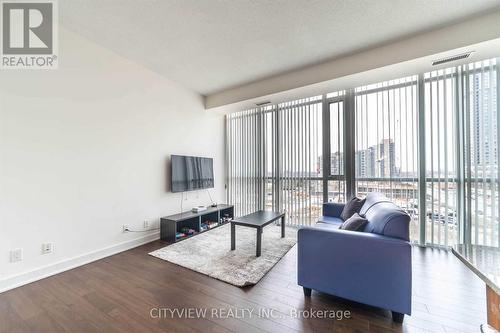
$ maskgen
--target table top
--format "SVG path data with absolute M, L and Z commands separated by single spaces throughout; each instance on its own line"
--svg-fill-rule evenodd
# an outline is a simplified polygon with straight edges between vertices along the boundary
M 234 218 L 231 222 L 235 224 L 248 226 L 255 227 L 264 226 L 284 216 L 284 213 L 271 211 L 265 211 L 261 210 L 241 217 Z
M 206 210 L 198 212 L 187 211 L 180 213 L 168 216 L 162 217 L 162 219 L 177 221 L 185 220 L 188 219 L 199 216 L 208 214 L 219 211 L 224 209 L 231 208 L 234 206 L 232 205 L 223 204 L 219 204 L 215 207 L 208 206 Z
M 470 245 L 460 244 L 453 247 L 452 251 L 456 256 L 488 285 L 492 289 L 498 294 L 500 294 L 500 248 L 476 245 Z

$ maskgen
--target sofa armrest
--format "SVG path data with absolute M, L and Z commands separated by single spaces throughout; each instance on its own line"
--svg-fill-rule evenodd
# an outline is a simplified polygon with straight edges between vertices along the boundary
M 343 203 L 336 203 L 326 202 L 328 203 L 323 203 L 323 214 L 324 216 L 328 216 L 340 218 L 340 216 L 344 208 L 345 204 Z
M 302 286 L 362 303 L 402 313 L 411 314 L 411 245 L 406 241 L 376 234 L 335 229 L 325 229 L 306 227 L 298 230 L 298 284 Z

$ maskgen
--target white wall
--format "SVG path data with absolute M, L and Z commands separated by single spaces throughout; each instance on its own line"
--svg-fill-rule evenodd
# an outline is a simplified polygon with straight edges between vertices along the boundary
M 50 71 L 0 71 L 0 291 L 39 277 L 50 274 L 158 237 L 159 232 L 122 234 L 122 225 L 127 224 L 134 228 L 141 228 L 145 219 L 158 221 L 158 217 L 178 212 L 180 208 L 180 194 L 167 192 L 167 162 L 170 154 L 187 154 L 214 157 L 216 188 L 210 192 L 219 203 L 224 201 L 224 177 L 223 116 L 205 112 L 202 97 L 71 32 L 60 28 L 59 55 L 59 69 Z M 184 207 L 209 203 L 207 192 L 190 192 Z M 24 248 L 24 261 L 17 263 L 9 263 L 9 250 L 15 248 Z M 45 242 L 54 242 L 54 254 L 41 255 L 41 245 Z

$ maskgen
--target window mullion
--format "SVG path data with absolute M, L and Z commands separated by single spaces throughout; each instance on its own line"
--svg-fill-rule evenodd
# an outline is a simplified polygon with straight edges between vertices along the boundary
M 418 118 L 417 122 L 418 136 L 418 153 L 419 193 L 419 225 L 420 229 L 419 236 L 419 243 L 424 246 L 426 243 L 426 161 L 425 157 L 426 153 L 425 148 L 425 93 L 424 77 L 422 73 L 418 77 L 418 87 L 417 91 L 418 99 Z

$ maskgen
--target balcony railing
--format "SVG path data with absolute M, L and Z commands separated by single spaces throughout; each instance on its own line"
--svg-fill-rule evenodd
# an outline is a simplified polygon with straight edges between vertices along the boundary
M 427 182 L 425 220 L 425 228 L 427 243 L 448 246 L 459 242 L 460 234 L 457 207 L 457 178 L 433 178 L 427 177 Z M 323 193 L 322 178 L 283 177 L 279 179 L 279 183 L 286 183 L 279 192 L 283 196 L 279 199 L 283 205 L 279 208 L 287 213 L 287 223 L 297 226 L 314 224 L 322 214 Z M 416 178 L 405 177 L 396 179 L 384 178 L 357 178 L 356 183 L 356 194 L 362 197 L 371 192 L 381 192 L 410 215 L 411 219 L 410 224 L 410 239 L 418 243 L 420 230 L 418 183 Z M 499 198 L 494 189 L 495 184 L 494 179 L 480 179 L 472 185 L 471 201 L 474 213 L 471 217 L 471 225 L 478 244 L 494 244 L 496 235 L 493 231 L 498 228 L 498 220 L 496 213 Z M 278 179 L 270 177 L 264 178 L 266 195 L 265 203 L 266 209 L 274 209 L 276 202 L 274 187 L 278 183 Z M 345 189 L 341 181 L 330 181 L 328 191 L 329 201 L 340 202 L 345 202 Z M 447 181 L 447 195 L 443 192 Z

